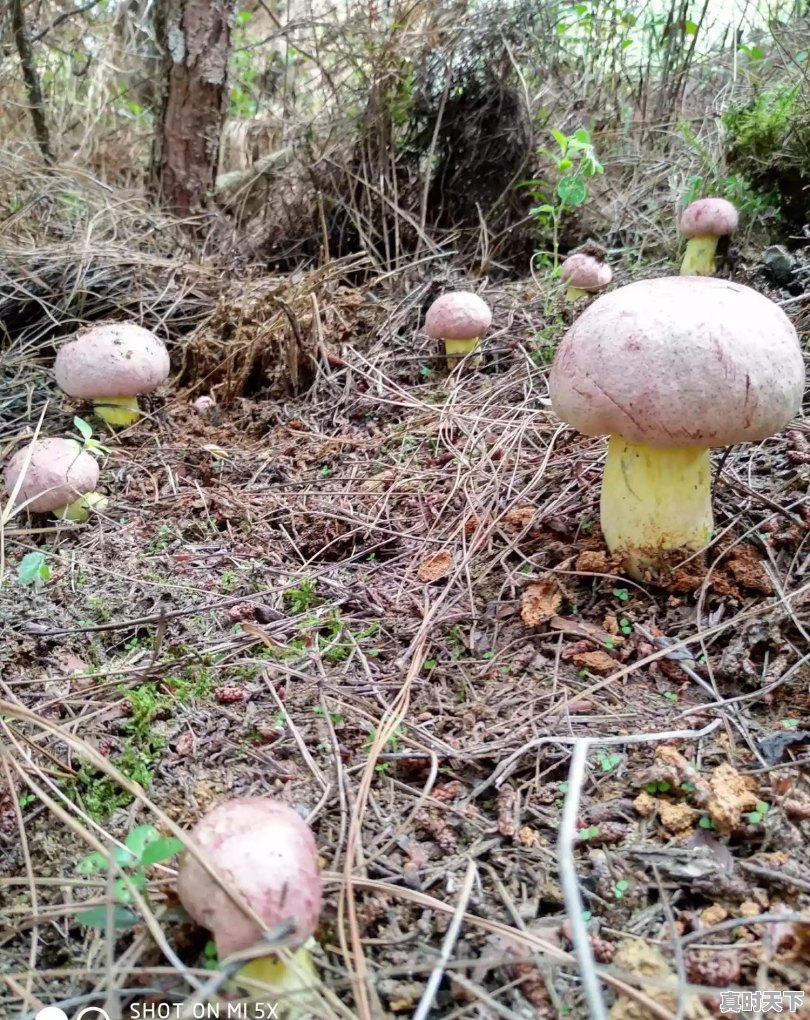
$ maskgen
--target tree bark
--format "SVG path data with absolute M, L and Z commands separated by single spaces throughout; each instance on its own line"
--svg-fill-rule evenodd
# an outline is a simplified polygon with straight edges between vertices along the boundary
M 34 58 L 32 45 L 26 28 L 22 0 L 11 0 L 11 15 L 13 32 L 22 70 L 35 136 L 44 161 L 48 166 L 54 163 L 55 159 L 51 145 L 40 81 Z
M 153 156 L 153 179 L 161 201 L 177 216 L 183 218 L 196 216 L 204 209 L 207 199 L 214 191 L 221 131 L 228 111 L 229 94 L 228 79 L 234 0 L 157 0 L 156 27 L 165 57 L 165 91 L 162 115 L 157 126 Z

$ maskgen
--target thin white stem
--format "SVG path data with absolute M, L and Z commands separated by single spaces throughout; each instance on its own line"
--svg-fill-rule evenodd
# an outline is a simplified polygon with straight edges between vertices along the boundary
M 575 848 L 580 797 L 585 774 L 586 760 L 591 741 L 585 737 L 575 742 L 569 768 L 568 785 L 559 831 L 557 847 L 559 874 L 574 951 L 580 970 L 580 977 L 587 1002 L 590 1020 L 607 1020 L 607 1014 L 596 969 L 596 964 L 583 915 L 584 907 L 580 894 L 575 865 Z

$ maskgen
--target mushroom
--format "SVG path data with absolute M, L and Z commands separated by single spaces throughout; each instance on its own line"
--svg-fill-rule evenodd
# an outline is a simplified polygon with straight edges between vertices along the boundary
M 190 916 L 212 932 L 220 959 L 259 944 L 263 930 L 226 892 L 230 887 L 268 928 L 292 920 L 295 940 L 299 945 L 310 939 L 317 925 L 321 904 L 322 888 L 317 849 L 312 831 L 294 809 L 279 801 L 265 797 L 245 797 L 224 802 L 205 815 L 191 831 L 191 841 L 224 883 L 222 887 L 193 855 L 187 853 L 181 860 L 177 883 L 178 897 Z M 293 955 L 293 966 L 289 969 L 273 954 L 252 960 L 239 971 L 239 976 L 289 990 L 302 987 L 302 980 L 312 982 L 315 974 L 305 945 Z
M 733 233 L 738 224 L 738 213 L 733 204 L 723 198 L 709 197 L 692 202 L 683 212 L 680 221 L 680 234 L 688 240 L 680 270 L 681 276 L 712 276 L 715 271 L 715 255 L 719 237 Z
M 193 410 L 201 417 L 206 418 L 210 416 L 216 407 L 215 399 L 208 395 L 202 395 L 195 399 L 192 403 Z
M 151 393 L 168 377 L 170 366 L 169 355 L 164 344 L 148 330 L 131 323 L 97 325 L 61 347 L 55 359 L 55 374 L 57 383 L 68 396 L 92 400 L 97 416 L 111 426 L 129 425 L 139 419 L 138 396 Z
M 596 299 L 562 338 L 548 379 L 552 406 L 560 418 L 588 436 L 610 435 L 601 493 L 601 526 L 606 543 L 632 577 L 643 580 L 665 570 L 672 560 L 702 549 L 711 537 L 713 526 L 710 486 L 710 448 L 767 438 L 782 429 L 800 409 L 804 386 L 804 363 L 796 331 L 782 309 L 748 287 L 715 278 L 671 277 L 635 282 Z
M 573 302 L 591 293 L 595 293 L 605 288 L 610 284 L 613 275 L 609 266 L 590 255 L 583 253 L 578 253 L 567 257 L 561 268 L 561 279 L 568 285 L 566 295 L 567 299 Z
M 476 294 L 464 291 L 445 293 L 435 300 L 428 310 L 425 322 L 425 331 L 430 337 L 444 341 L 448 369 L 452 370 L 466 355 L 473 355 L 470 359 L 471 367 L 480 366 L 480 355 L 475 355 L 478 345 L 479 335 L 491 326 L 492 317 L 488 305 Z
M 99 466 L 95 458 L 83 449 L 79 443 L 71 439 L 51 438 L 33 442 L 17 451 L 7 464 L 5 472 L 5 488 L 10 497 L 22 474 L 18 497 L 25 507 L 35 513 L 52 512 L 57 518 L 82 523 L 87 522 L 91 508 L 102 511 L 107 507 L 107 498 L 94 491 L 99 475 Z

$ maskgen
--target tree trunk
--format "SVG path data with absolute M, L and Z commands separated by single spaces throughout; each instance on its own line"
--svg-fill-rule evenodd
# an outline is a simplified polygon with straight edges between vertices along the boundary
M 54 156 L 51 145 L 45 110 L 45 106 L 34 58 L 32 46 L 25 22 L 22 0 L 12 0 L 11 9 L 12 27 L 20 61 L 36 139 L 45 164 L 54 164 Z
M 153 156 L 153 178 L 161 201 L 176 215 L 183 218 L 199 214 L 204 209 L 206 198 L 214 191 L 220 136 L 227 113 L 229 100 L 228 79 L 234 0 L 157 0 L 156 27 L 165 58 L 165 93 L 161 119 L 157 126 Z

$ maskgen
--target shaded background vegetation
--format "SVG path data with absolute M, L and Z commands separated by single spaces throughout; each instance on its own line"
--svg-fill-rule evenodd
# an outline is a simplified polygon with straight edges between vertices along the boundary
M 802 241 L 807 214 L 809 25 L 805 3 L 783 0 L 742 7 L 694 0 L 628 5 L 610 2 L 457 2 L 326 3 L 249 0 L 236 9 L 231 60 L 230 111 L 221 142 L 219 173 L 229 175 L 206 224 L 207 250 L 282 270 L 364 250 L 375 269 L 388 273 L 419 254 L 451 255 L 479 274 L 526 275 L 532 252 L 550 247 L 549 229 L 524 181 L 533 180 L 554 199 L 555 173 L 540 151 L 549 143 L 549 131 L 589 130 L 606 172 L 590 184 L 588 200 L 562 218 L 562 251 L 592 236 L 612 247 L 659 253 L 674 242 L 673 218 L 682 196 L 719 191 L 739 203 L 746 224 L 780 240 Z M 129 210 L 148 190 L 150 163 L 161 101 L 161 57 L 153 17 L 155 7 L 134 0 L 77 4 L 37 1 L 22 6 L 42 94 L 51 147 L 62 183 L 54 189 L 30 173 L 43 163 L 32 128 L 9 9 L 2 19 L 0 212 L 5 234 L 46 231 L 58 207 L 58 229 L 114 236 L 117 228 L 98 212 L 100 203 L 119 200 Z M 159 249 L 162 238 L 135 228 L 134 240 Z

